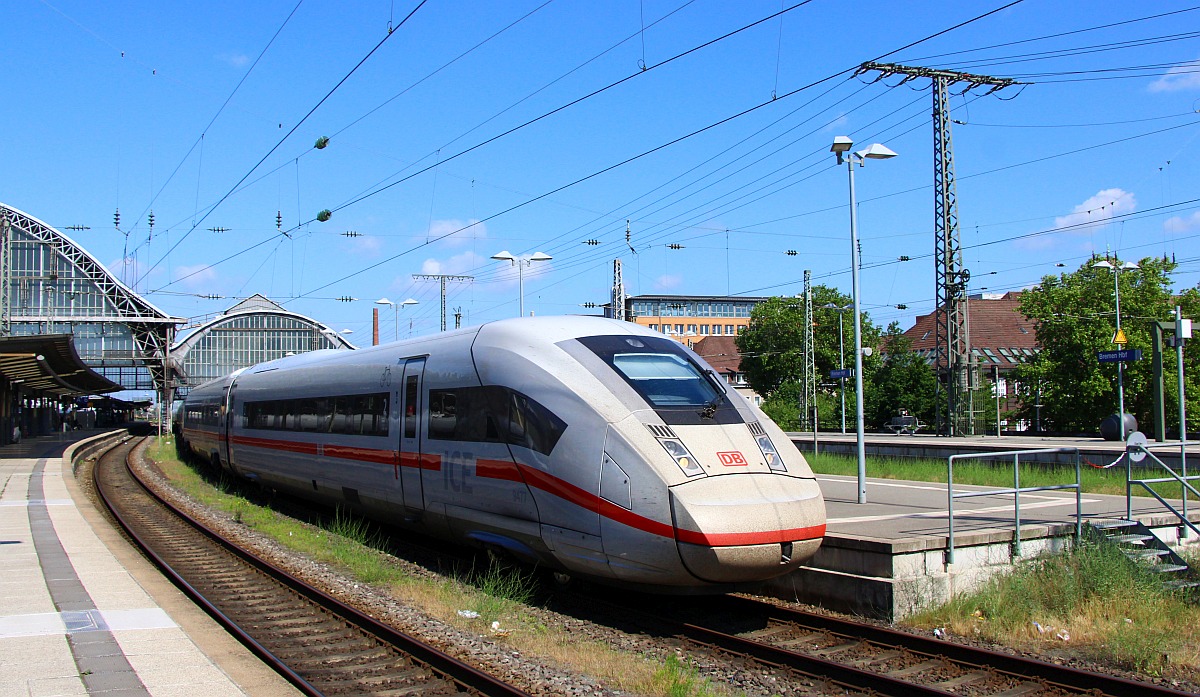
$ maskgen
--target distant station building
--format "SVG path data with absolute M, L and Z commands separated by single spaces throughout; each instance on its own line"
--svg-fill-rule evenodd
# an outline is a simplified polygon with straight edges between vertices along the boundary
M 248 366 L 294 354 L 323 349 L 355 349 L 343 336 L 320 322 L 285 309 L 262 295 L 257 294 L 240 302 L 214 318 L 199 323 L 182 339 L 170 349 L 170 361 L 175 370 L 179 398 L 184 396 L 190 388 Z
M 88 367 L 127 390 L 154 390 L 162 387 L 165 368 L 162 358 L 174 325 L 184 320 L 168 316 L 109 273 L 99 261 L 60 231 L 22 211 L 0 203 L 0 336 L 70 335 L 79 357 Z
M 737 336 L 749 326 L 751 313 L 754 307 L 769 299 L 764 297 L 652 295 L 640 295 L 626 298 L 626 318 L 642 326 L 658 331 L 693 348 L 695 343 L 708 336 Z

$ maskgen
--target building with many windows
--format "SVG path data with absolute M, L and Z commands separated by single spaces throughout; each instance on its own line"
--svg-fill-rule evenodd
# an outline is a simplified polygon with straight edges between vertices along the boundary
M 183 339 L 171 347 L 170 363 L 174 366 L 181 397 L 189 388 L 248 366 L 294 354 L 323 349 L 354 349 L 352 345 L 340 334 L 315 320 L 289 311 L 261 295 L 256 294 L 232 307 L 215 318 L 200 324 Z
M 708 336 L 737 336 L 749 325 L 751 312 L 754 307 L 768 299 L 763 297 L 643 295 L 626 298 L 626 317 L 638 324 L 658 331 L 691 347 L 698 341 Z
M 94 257 L 60 231 L 22 211 L 0 203 L 0 336 L 17 337 L 62 334 L 71 336 L 77 355 L 88 367 L 127 390 L 160 390 L 164 383 L 163 353 L 175 324 L 184 320 L 166 315 L 108 272 Z

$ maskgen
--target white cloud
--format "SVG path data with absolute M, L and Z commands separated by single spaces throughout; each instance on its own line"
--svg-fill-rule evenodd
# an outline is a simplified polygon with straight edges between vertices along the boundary
M 232 53 L 217 54 L 217 59 L 235 68 L 241 68 L 246 66 L 249 62 L 249 58 L 246 54 Z
M 484 258 L 472 251 L 467 251 L 444 260 L 433 258 L 426 259 L 421 265 L 421 273 L 435 275 L 439 274 L 456 275 L 463 275 L 485 263 Z M 515 279 L 515 269 L 513 273 Z
M 371 236 L 362 236 L 352 240 L 350 246 L 351 252 L 356 255 L 370 257 L 377 257 L 383 248 L 384 244 L 382 238 Z
M 1167 92 L 1200 89 L 1200 67 L 1195 62 L 1173 67 L 1165 74 L 1150 84 L 1148 88 L 1150 92 Z
M 209 292 L 213 292 L 213 284 L 217 278 L 217 273 L 212 265 L 205 264 L 190 266 L 178 266 L 173 269 L 173 282 L 193 290 L 203 290 Z
M 1116 216 L 1133 212 L 1136 208 L 1136 201 L 1133 194 L 1118 188 L 1111 188 L 1099 192 L 1074 208 L 1071 214 L 1055 218 L 1055 229 L 1071 228 L 1084 234 L 1091 234 L 1098 225 L 1102 225 Z
M 1196 212 L 1191 215 L 1186 217 L 1176 216 L 1170 218 L 1164 222 L 1164 230 L 1169 233 L 1175 234 L 1184 233 L 1200 227 L 1200 212 Z
M 444 219 L 431 222 L 427 236 L 431 240 L 439 240 L 443 244 L 451 246 L 462 246 L 474 240 L 483 239 L 487 237 L 486 225 L 475 220 L 466 221 L 457 219 Z
M 654 286 L 656 290 L 669 290 L 680 286 L 682 282 L 682 277 L 678 275 L 665 274 L 655 279 Z

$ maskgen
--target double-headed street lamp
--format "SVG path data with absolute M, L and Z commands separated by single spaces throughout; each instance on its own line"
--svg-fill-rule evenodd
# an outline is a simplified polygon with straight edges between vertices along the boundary
M 552 257 L 542 252 L 538 252 L 526 257 L 517 257 L 506 250 L 493 255 L 491 259 L 509 261 L 518 268 L 519 282 L 519 316 L 524 316 L 523 271 L 525 267 L 531 266 L 533 262 L 551 260 Z
M 1116 264 L 1106 260 L 1093 263 L 1092 268 L 1104 268 L 1111 269 L 1114 274 L 1115 319 L 1116 331 L 1114 342 L 1121 334 L 1121 324 L 1119 294 L 1119 275 L 1121 271 L 1138 269 L 1140 268 L 1136 263 L 1128 261 Z M 1126 437 L 1125 428 L 1125 415 L 1123 395 L 1123 361 L 1117 361 L 1119 410 L 1118 415 L 1118 425 L 1120 440 L 1124 442 Z
M 389 305 L 394 308 L 395 330 L 395 340 L 398 340 L 398 330 L 399 326 L 398 321 L 398 314 L 401 306 L 406 306 L 418 304 L 417 300 L 410 298 L 400 302 L 392 301 L 385 297 L 375 301 L 375 304 L 385 305 Z
M 856 433 L 858 484 L 858 504 L 866 503 L 865 464 L 864 403 L 862 368 L 863 350 L 861 336 L 861 317 L 858 274 L 859 262 L 857 235 L 857 221 L 854 176 L 854 164 L 864 165 L 866 159 L 885 159 L 896 157 L 896 153 L 885 146 L 877 143 L 857 152 L 850 152 L 853 140 L 845 136 L 836 136 L 830 150 L 836 155 L 837 163 L 847 165 L 849 182 L 852 273 L 852 294 L 854 321 L 856 413 Z

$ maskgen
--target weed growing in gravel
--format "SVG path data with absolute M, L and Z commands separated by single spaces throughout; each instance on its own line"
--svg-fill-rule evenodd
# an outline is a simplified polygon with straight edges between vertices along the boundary
M 709 681 L 699 676 L 695 669 L 674 655 L 669 655 L 664 664 L 652 677 L 653 685 L 656 693 L 665 694 L 671 697 L 713 697 L 719 693 Z
M 957 596 L 948 603 L 910 618 L 907 623 L 923 628 L 943 627 L 962 636 L 977 636 L 1007 645 L 1059 652 L 1075 651 L 1092 658 L 1149 674 L 1190 673 L 1200 668 L 1200 608 L 1163 589 L 1159 577 L 1132 563 L 1113 545 L 1088 542 L 1065 554 L 1050 555 L 1020 563 L 1007 576 L 995 578 L 977 592 Z

